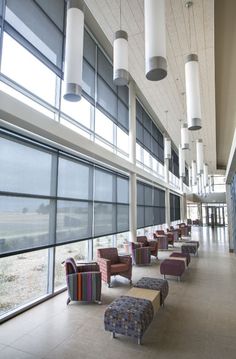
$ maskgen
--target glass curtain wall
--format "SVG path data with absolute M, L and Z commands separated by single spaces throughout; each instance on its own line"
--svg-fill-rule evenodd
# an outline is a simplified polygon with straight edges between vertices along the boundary
M 138 234 L 141 235 L 146 232 L 154 233 L 147 227 L 155 227 L 159 225 L 165 224 L 165 191 L 158 188 L 139 181 L 137 183 L 137 224 Z
M 172 147 L 171 150 L 171 159 L 169 160 L 169 164 L 170 178 L 169 176 L 170 182 L 171 184 L 177 187 L 179 187 L 179 159 L 178 155 Z
M 112 75 L 113 69 L 112 65 L 95 39 L 90 34 L 88 29 L 84 31 L 83 85 L 83 99 L 77 103 L 70 103 L 63 99 L 64 88 L 63 77 L 63 60 L 65 13 L 65 0 L 54 0 L 47 2 L 40 0 L 8 0 L 4 6 L 4 19 L 1 12 L 0 17 L 3 28 L 0 35 L 2 43 L 1 56 L 0 90 L 5 92 L 37 110 L 52 119 L 59 121 L 64 125 L 76 132 L 123 157 L 127 158 L 129 154 L 129 121 L 128 112 L 129 98 L 128 87 L 118 87 L 113 85 L 113 79 Z
M 73 256 L 78 261 L 90 260 L 89 255 L 89 247 L 95 251 L 99 244 L 99 238 L 113 238 L 115 234 L 124 232 L 124 239 L 129 228 L 129 181 L 128 177 L 92 163 L 22 137 L 1 130 L 0 137 L 0 254 L 1 268 L 0 272 L 1 288 L 1 315 L 21 305 L 47 295 L 51 295 L 55 291 L 65 285 L 64 267 L 60 263 L 68 257 Z M 55 266 L 55 279 L 52 273 L 53 266 Z M 100 239 L 100 245 L 104 245 L 104 240 Z M 12 298 L 12 292 L 19 293 Z
M 136 100 L 136 137 L 137 145 L 136 143 L 137 159 L 137 164 L 142 167 L 146 170 L 153 172 L 159 177 L 164 178 L 164 140 L 162 134 L 155 124 L 150 116 L 138 100 Z
M 170 221 L 173 222 L 180 220 L 180 197 L 171 193 L 170 194 Z

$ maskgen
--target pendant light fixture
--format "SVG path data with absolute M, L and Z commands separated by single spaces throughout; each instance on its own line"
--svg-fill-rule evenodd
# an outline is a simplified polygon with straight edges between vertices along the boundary
M 198 139 L 197 141 L 196 139 L 196 147 L 197 163 L 197 174 L 200 175 L 203 173 L 203 144 L 202 139 Z
M 64 99 L 70 101 L 75 102 L 81 100 L 82 90 L 82 78 L 83 56 L 84 23 L 83 0 L 67 0 L 67 7 L 66 30 L 65 60 L 65 70 L 64 74 L 65 82 L 65 86 Z
M 205 163 L 204 162 L 203 173 L 204 187 L 207 187 L 208 185 L 208 165 Z
M 185 155 L 183 150 L 182 149 L 180 144 L 179 146 L 179 176 L 181 177 L 185 177 Z
M 171 141 L 169 137 L 164 137 L 164 155 L 165 159 L 171 159 Z
M 167 133 L 164 138 L 164 158 L 167 159 L 171 159 L 171 140 L 168 135 L 168 110 L 165 111 L 166 115 L 166 121 Z
M 187 123 L 184 123 L 181 127 L 181 144 L 182 150 L 185 150 L 189 149 L 189 140 L 188 127 Z
M 191 44 L 191 30 L 190 13 L 190 9 L 194 3 L 191 1 L 187 1 L 184 5 L 188 8 L 189 20 L 189 34 L 190 38 L 189 51 L 189 55 L 187 55 L 185 63 L 185 71 L 186 93 L 187 114 L 188 130 L 197 130 L 201 129 L 201 109 L 200 94 L 199 71 L 199 67 L 198 58 L 197 54 L 192 53 Z
M 120 30 L 116 31 L 113 46 L 113 78 L 114 84 L 118 86 L 122 86 L 127 85 L 129 81 L 128 60 L 128 35 L 126 31 L 122 30 L 122 11 L 121 4 L 122 6 L 121 0 L 120 1 Z
M 197 184 L 197 170 L 196 161 L 194 160 L 192 160 L 192 186 L 196 186 Z
M 158 81 L 164 79 L 167 75 L 166 45 L 165 5 L 165 0 L 144 0 L 145 26 L 145 59 L 146 79 L 153 81 Z

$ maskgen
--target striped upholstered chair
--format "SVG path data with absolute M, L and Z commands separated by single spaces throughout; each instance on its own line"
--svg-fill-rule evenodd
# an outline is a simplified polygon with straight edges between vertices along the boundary
M 151 254 L 150 247 L 144 247 L 139 243 L 131 242 L 130 245 L 131 249 L 132 259 L 133 263 L 137 265 L 146 265 L 150 264 L 151 260 Z
M 101 300 L 101 272 L 99 271 L 99 267 L 97 263 L 88 263 L 76 265 L 76 264 L 73 258 L 68 258 L 65 262 L 66 278 L 68 293 L 67 305 L 72 301 L 98 302 L 102 301 Z

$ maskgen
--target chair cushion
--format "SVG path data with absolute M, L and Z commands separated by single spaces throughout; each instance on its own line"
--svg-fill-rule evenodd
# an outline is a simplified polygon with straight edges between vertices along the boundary
M 121 272 L 125 272 L 129 270 L 129 265 L 125 263 L 120 263 L 116 264 L 112 264 L 111 267 L 111 274 L 119 273 Z

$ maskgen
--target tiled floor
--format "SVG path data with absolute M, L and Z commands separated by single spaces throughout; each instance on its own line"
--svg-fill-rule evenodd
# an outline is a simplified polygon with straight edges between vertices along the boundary
M 124 293 L 130 288 L 126 282 L 115 281 L 112 289 L 103 286 L 103 305 L 94 304 L 86 305 L 73 303 L 66 307 L 66 292 L 7 322 L 0 327 L 0 359 L 34 359 L 41 358 L 50 359 L 123 358 L 131 358 L 190 359 L 194 358 L 213 359 L 236 359 L 236 258 L 234 254 L 229 254 L 227 240 L 227 229 L 221 228 L 213 231 L 209 228 L 195 228 L 193 231 L 192 237 L 201 241 L 199 256 L 192 258 L 190 267 L 184 275 L 180 283 L 173 279 L 169 281 L 170 291 L 165 308 L 161 308 L 150 326 L 143 339 L 143 345 L 139 346 L 132 339 L 120 336 L 116 339 L 111 339 L 111 335 L 103 330 L 103 316 L 106 305 L 119 295 Z M 159 262 L 154 261 L 151 267 L 134 267 L 134 282 L 143 275 L 160 277 Z M 160 257 L 168 256 L 168 252 L 161 252 Z

